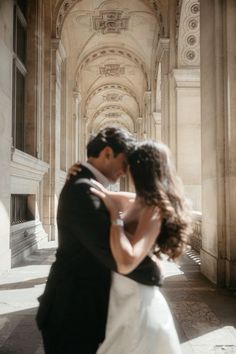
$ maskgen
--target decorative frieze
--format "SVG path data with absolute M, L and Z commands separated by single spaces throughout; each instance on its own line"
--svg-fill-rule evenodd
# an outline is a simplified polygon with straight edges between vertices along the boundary
M 93 16 L 93 26 L 94 30 L 101 31 L 101 33 L 105 34 L 110 33 L 119 33 L 123 30 L 128 30 L 128 25 L 129 17 L 125 16 L 124 17 L 123 11 L 115 10 L 103 10 L 102 12 L 101 10 L 99 16 Z
M 105 117 L 110 118 L 117 118 L 121 116 L 121 114 L 117 112 L 109 112 L 111 113 L 107 113 L 106 112 Z
M 199 1 L 193 0 L 183 0 L 179 6 L 178 10 L 180 14 L 179 16 L 179 20 L 177 24 L 177 33 L 178 55 L 178 60 L 179 66 L 183 66 L 190 65 L 199 66 L 200 64 L 200 10 L 200 5 Z
M 106 76 L 106 77 L 110 76 L 115 77 L 126 74 L 125 73 L 125 67 L 121 67 L 121 65 L 119 64 L 106 64 L 103 66 L 99 67 L 100 74 Z
M 123 96 L 117 93 L 109 93 L 105 95 L 103 95 L 103 101 L 107 102 L 111 102 L 112 101 L 117 102 L 122 100 Z

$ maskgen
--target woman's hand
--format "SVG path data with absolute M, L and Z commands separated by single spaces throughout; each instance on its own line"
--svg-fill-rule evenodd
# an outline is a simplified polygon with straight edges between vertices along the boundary
M 119 217 L 119 211 L 117 205 L 113 199 L 112 196 L 113 193 L 107 190 L 103 185 L 96 181 L 92 179 L 91 181 L 94 185 L 94 189 L 93 187 L 90 188 L 91 192 L 99 197 L 104 203 L 110 214 L 111 218 L 111 220 L 115 219 Z
M 81 164 L 79 161 L 77 162 L 69 168 L 66 178 L 67 181 L 68 179 L 69 181 L 70 177 L 74 176 L 79 172 L 81 171 Z

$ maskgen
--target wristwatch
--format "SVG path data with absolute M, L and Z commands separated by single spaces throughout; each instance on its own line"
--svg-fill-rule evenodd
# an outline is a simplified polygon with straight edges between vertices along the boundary
M 124 221 L 120 218 L 118 218 L 111 221 L 111 223 L 112 225 L 119 226 L 123 227 L 124 225 Z

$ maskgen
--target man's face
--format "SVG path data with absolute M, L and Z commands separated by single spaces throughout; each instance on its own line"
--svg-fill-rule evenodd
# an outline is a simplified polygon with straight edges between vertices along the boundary
M 127 171 L 127 162 L 126 157 L 124 153 L 120 153 L 115 156 L 114 155 L 113 151 L 111 150 L 110 154 L 107 157 L 106 164 L 106 168 L 104 172 L 104 173 L 109 180 L 114 183 L 117 182 L 117 181 L 120 177 L 125 175 Z

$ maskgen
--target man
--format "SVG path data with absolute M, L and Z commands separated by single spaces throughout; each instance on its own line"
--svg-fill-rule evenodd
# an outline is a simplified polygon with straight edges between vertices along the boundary
M 109 241 L 110 218 L 108 212 L 103 203 L 99 198 L 90 192 L 90 184 L 89 179 L 93 178 L 106 185 L 110 182 L 115 182 L 127 171 L 126 154 L 134 142 L 129 133 L 117 128 L 105 128 L 89 141 L 87 148 L 88 161 L 81 166 L 81 170 L 67 181 L 61 193 L 58 208 L 58 220 L 59 245 L 56 256 L 56 260 L 52 266 L 48 279 L 45 291 L 42 297 L 37 317 L 37 323 L 42 332 L 45 350 L 46 354 L 95 354 L 100 343 L 104 340 L 111 276 L 111 270 L 116 272 L 116 265 L 110 250 Z M 147 256 L 144 261 L 128 276 L 138 282 L 149 285 L 159 285 L 159 272 L 155 263 Z

